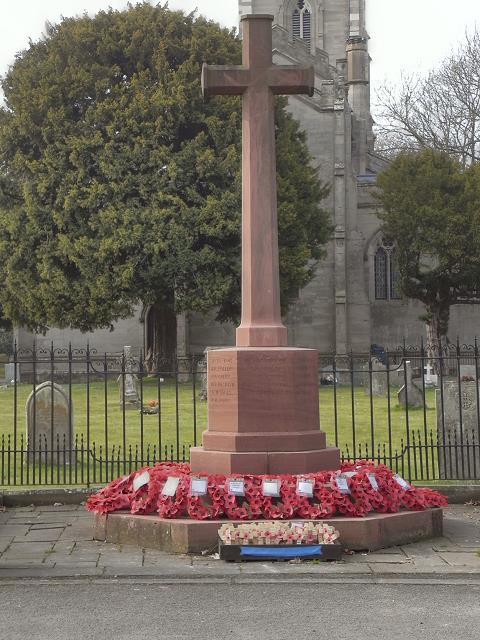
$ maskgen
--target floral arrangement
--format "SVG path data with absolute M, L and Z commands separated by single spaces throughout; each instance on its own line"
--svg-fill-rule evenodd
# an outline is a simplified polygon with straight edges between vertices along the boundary
M 219 530 L 219 538 L 224 544 L 259 545 L 308 544 L 332 544 L 339 539 L 340 534 L 335 528 L 325 523 L 302 522 L 298 523 L 275 521 L 273 522 L 259 522 L 236 525 L 228 523 L 221 526 Z
M 189 518 L 197 520 L 227 519 L 232 520 L 289 520 L 297 518 L 315 520 L 338 516 L 362 517 L 370 513 L 395 513 L 403 509 L 418 511 L 447 505 L 447 498 L 432 489 L 414 487 L 385 466 L 364 460 L 344 463 L 339 471 L 330 471 L 298 476 L 292 475 L 260 476 L 249 475 L 241 476 L 207 475 L 198 478 L 191 475 L 188 464 L 165 462 L 142 468 L 112 482 L 88 499 L 86 505 L 87 510 L 102 514 L 127 509 L 133 514 L 157 514 L 163 518 Z

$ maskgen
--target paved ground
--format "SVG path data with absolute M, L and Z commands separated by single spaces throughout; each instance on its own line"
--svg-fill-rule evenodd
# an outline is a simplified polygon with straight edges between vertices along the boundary
M 165 553 L 99 542 L 92 540 L 92 515 L 87 513 L 82 506 L 58 506 L 17 508 L 0 513 L 0 582 L 21 578 L 88 578 L 92 579 L 121 578 L 153 579 L 158 582 L 221 581 L 230 583 L 292 581 L 325 581 L 346 580 L 359 582 L 400 581 L 427 581 L 457 583 L 480 583 L 480 558 L 477 552 L 480 548 L 480 506 L 452 506 L 445 510 L 445 533 L 443 538 L 372 553 L 347 555 L 341 563 L 258 563 L 228 564 L 211 557 L 171 556 Z
M 99 583 L 37 583 L 17 581 L 13 586 L 0 583 L 0 638 L 7 640 L 143 640 L 149 639 L 176 640 L 350 640 L 358 638 L 373 640 L 450 640 L 457 637 L 463 640 L 477 640 L 479 636 L 480 613 L 479 608 L 480 586 L 336 584 L 331 585 L 297 584 L 170 584 L 117 583 L 110 581 Z

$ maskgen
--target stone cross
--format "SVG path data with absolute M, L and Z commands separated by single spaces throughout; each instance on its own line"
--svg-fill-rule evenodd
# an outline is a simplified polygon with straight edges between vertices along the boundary
M 241 323 L 237 330 L 237 347 L 279 347 L 287 345 L 287 331 L 282 322 L 280 304 L 275 143 L 274 114 L 274 95 L 314 94 L 314 67 L 286 66 L 274 65 L 272 61 L 272 29 L 273 15 L 246 15 L 242 17 L 243 37 L 243 66 L 219 66 L 203 65 L 202 86 L 204 95 L 243 95 L 243 149 L 242 153 L 243 189 L 242 226 L 242 312 Z

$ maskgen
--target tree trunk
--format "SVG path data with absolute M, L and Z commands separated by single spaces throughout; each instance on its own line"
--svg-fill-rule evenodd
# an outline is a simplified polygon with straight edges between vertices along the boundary
M 450 313 L 450 306 L 446 304 L 441 305 L 438 304 L 427 307 L 427 323 L 426 327 L 427 333 L 427 354 L 432 363 L 435 372 L 438 376 L 446 374 L 446 361 L 445 356 L 447 355 L 448 339 L 447 337 Z
M 145 364 L 148 373 L 151 374 L 158 372 L 165 373 L 173 372 L 175 368 L 175 362 L 177 347 L 177 328 L 176 315 L 171 307 L 158 304 L 150 305 L 145 317 L 146 327 Z

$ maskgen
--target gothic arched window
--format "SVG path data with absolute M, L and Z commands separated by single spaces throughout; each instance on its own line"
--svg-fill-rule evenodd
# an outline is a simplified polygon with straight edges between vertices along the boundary
M 302 39 L 309 45 L 311 41 L 312 17 L 312 11 L 308 4 L 303 0 L 298 0 L 297 4 L 293 12 L 292 18 L 293 30 L 293 34 L 294 38 Z
M 400 276 L 398 266 L 397 253 L 395 244 L 381 237 L 378 243 L 374 258 L 375 299 L 380 300 L 386 300 L 401 299 L 399 291 L 399 278 Z

